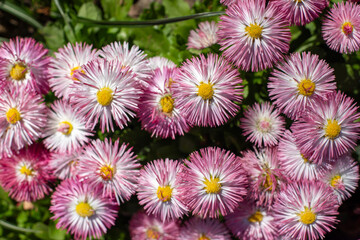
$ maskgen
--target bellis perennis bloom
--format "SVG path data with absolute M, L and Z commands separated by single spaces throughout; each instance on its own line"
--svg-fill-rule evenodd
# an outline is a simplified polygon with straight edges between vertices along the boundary
M 206 22 L 202 22 L 199 24 L 199 28 L 195 30 L 191 30 L 188 39 L 188 44 L 187 42 L 188 49 L 192 48 L 197 49 L 201 49 L 209 47 L 214 44 L 218 43 L 218 37 L 217 30 L 218 32 L 218 27 L 217 23 L 213 21 L 212 22 L 204 21 Z
M 187 240 L 191 240 L 195 239 L 204 240 L 210 239 L 223 240 L 231 240 L 231 237 L 228 230 L 226 228 L 222 223 L 220 223 L 218 219 L 202 219 L 197 217 L 193 217 L 188 221 L 186 222 L 184 228 L 183 226 L 180 232 L 180 238 L 178 239 Z

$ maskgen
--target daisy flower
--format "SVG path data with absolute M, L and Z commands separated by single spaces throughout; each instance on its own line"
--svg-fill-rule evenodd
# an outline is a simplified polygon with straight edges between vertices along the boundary
M 270 98 L 279 109 L 290 118 L 294 120 L 300 117 L 310 106 L 314 104 L 320 99 L 326 99 L 326 95 L 336 90 L 335 75 L 334 77 L 333 69 L 323 60 L 319 60 L 319 56 L 304 52 L 302 53 L 295 53 L 286 58 L 284 61 L 277 65 L 271 76 L 269 78 L 268 89 Z
M 276 223 L 274 220 L 273 213 L 265 208 L 258 206 L 252 201 L 246 201 L 239 206 L 234 212 L 230 214 L 225 217 L 226 222 L 225 223 L 230 230 L 233 234 L 235 236 L 240 239 L 257 240 L 270 240 L 277 239 L 277 232 Z
M 347 2 L 340 2 L 334 5 L 330 11 L 325 17 L 323 22 L 322 31 L 323 37 L 326 43 L 331 49 L 341 53 L 346 53 L 346 54 L 354 52 L 360 50 L 360 29 L 357 27 L 360 26 L 360 6 L 355 3 Z
M 78 113 L 78 109 L 73 108 L 68 102 L 63 100 L 59 100 L 54 102 L 51 109 L 53 111 L 49 114 L 46 127 L 44 131 L 44 137 L 48 137 L 44 141 L 45 146 L 50 150 L 62 153 L 71 153 L 77 150 L 90 141 L 89 137 L 93 135 L 89 128 L 85 128 L 86 121 L 85 117 Z
M 277 145 L 279 140 L 285 129 L 285 122 L 283 118 L 277 110 L 269 102 L 265 102 L 260 104 L 256 103 L 251 107 L 244 112 L 244 118 L 241 119 L 241 124 L 240 126 L 243 130 L 243 135 L 247 137 L 247 141 L 254 143 L 259 147 L 264 146 L 272 146 Z
M 271 4 L 266 7 L 266 1 L 260 0 L 249 0 L 242 1 L 229 5 L 226 11 L 226 15 L 220 16 L 219 29 L 218 33 L 220 39 L 219 43 L 223 52 L 225 58 L 232 62 L 241 69 L 247 71 L 259 71 L 273 66 L 273 64 L 282 58 L 284 53 L 288 53 L 291 36 L 290 29 L 286 26 L 288 25 L 284 17 L 284 13 L 280 12 Z
M 50 211 L 55 215 L 50 219 L 57 220 L 58 218 L 57 228 L 65 229 L 72 234 L 73 234 L 75 239 L 80 239 L 85 240 L 89 237 L 100 238 L 102 234 L 106 233 L 107 229 L 114 225 L 117 214 L 117 204 L 107 197 L 102 196 L 102 189 L 98 187 L 89 184 L 85 181 L 79 181 L 76 179 L 67 179 L 62 181 L 53 194 L 51 198 L 51 202 Z
M 351 150 L 356 146 L 356 142 L 359 138 L 360 128 L 360 123 L 354 121 L 358 119 L 360 115 L 357 111 L 358 108 L 353 101 L 353 99 L 340 92 L 334 92 L 328 96 L 327 100 L 318 101 L 318 103 L 310 107 L 308 114 L 304 115 L 299 121 L 293 123 L 292 130 L 300 150 L 303 154 L 313 160 L 314 163 L 320 163 L 324 159 L 335 159 Z
M 138 113 L 138 116 L 144 129 L 152 133 L 153 136 L 164 138 L 170 137 L 174 140 L 176 135 L 182 135 L 190 129 L 182 110 L 181 112 L 178 105 L 178 100 L 173 97 L 173 92 L 170 86 L 172 83 L 177 69 L 172 69 L 166 68 L 156 70 L 154 76 L 148 82 L 148 86 L 141 95 Z
M 176 68 L 176 64 L 170 60 L 166 58 L 158 56 L 154 56 L 156 57 L 149 58 L 148 61 L 149 67 L 154 71 L 156 71 L 158 69 L 172 68 Z
M 70 153 L 58 153 L 52 152 L 50 156 L 49 163 L 50 166 L 53 170 L 54 175 L 58 177 L 59 179 L 63 180 L 69 178 L 73 178 L 77 177 L 78 173 L 78 159 L 81 153 L 81 150 L 77 150 Z
M 221 3 L 226 6 L 228 6 L 238 1 L 242 1 L 240 0 L 220 0 L 220 4 Z
M 143 212 L 139 212 L 134 214 L 131 219 L 129 224 L 129 228 L 130 234 L 132 240 L 157 240 L 155 239 L 164 240 L 179 240 L 179 222 L 174 220 L 166 221 L 162 221 L 158 218 L 153 215 L 147 215 Z
M 185 226 L 181 228 L 180 235 L 179 239 L 186 240 L 195 240 L 193 239 L 202 240 L 208 240 L 212 239 L 221 240 L 232 240 L 228 230 L 226 228 L 219 220 L 215 219 L 201 219 L 197 217 L 193 217 L 185 223 Z
M 359 167 L 355 161 L 348 155 L 345 155 L 332 162 L 332 169 L 327 171 L 321 180 L 331 187 L 338 198 L 340 205 L 344 200 L 348 199 L 358 186 L 359 174 Z
M 295 139 L 291 131 L 286 130 L 283 137 L 279 143 L 278 154 L 279 163 L 282 167 L 286 176 L 289 176 L 290 179 L 296 181 L 306 180 L 315 181 L 320 179 L 324 175 L 327 170 L 331 169 L 331 166 L 326 160 L 319 164 L 314 163 L 311 159 L 306 158 L 306 156 L 302 154 L 296 144 Z
M 8 90 L 4 90 L 0 95 L 0 153 L 11 155 L 13 151 L 17 151 L 27 145 L 29 145 L 36 141 L 41 136 L 42 130 L 46 126 L 47 109 L 42 100 L 41 96 L 32 91 L 29 90 L 24 87 L 15 87 Z
M 92 48 L 92 46 L 85 43 L 77 43 L 73 44 L 69 43 L 67 45 L 55 52 L 55 58 L 52 58 L 49 68 L 49 72 L 50 76 L 49 82 L 50 86 L 54 92 L 57 97 L 62 97 L 67 100 L 72 92 L 72 88 L 70 87 L 74 82 L 79 80 L 74 76 L 74 73 L 79 72 L 85 73 L 82 68 L 82 66 L 93 60 L 98 57 L 98 51 Z
M 132 72 L 135 76 L 135 80 L 139 82 L 141 86 L 142 85 L 146 86 L 146 80 L 151 74 L 151 69 L 147 60 L 146 59 L 147 55 L 141 50 L 140 50 L 138 46 L 134 45 L 130 48 L 128 42 L 123 42 L 123 45 L 119 42 L 114 42 L 103 47 L 100 52 L 101 56 L 109 61 L 116 59 L 119 61 L 121 66 L 120 69 L 123 68 L 128 67 Z
M 163 222 L 170 219 L 176 219 L 182 217 L 183 214 L 187 212 L 187 208 L 180 200 L 178 188 L 179 186 L 176 180 L 181 169 L 181 164 L 180 162 L 167 159 L 161 160 L 156 160 L 149 163 L 141 170 L 138 184 L 137 193 L 140 205 L 144 205 L 145 210 L 149 214 L 154 214 L 159 217 L 160 217 Z
M 186 161 L 186 167 L 183 167 L 179 180 L 181 184 L 179 188 L 180 195 L 191 211 L 195 214 L 203 218 L 209 217 L 216 218 L 220 214 L 224 216 L 234 211 L 234 210 L 243 199 L 246 194 L 247 178 L 242 165 L 239 160 L 239 158 L 229 151 L 215 147 L 206 147 L 190 154 L 190 161 Z
M 238 76 L 238 70 L 232 69 L 228 62 L 223 58 L 213 54 L 208 54 L 207 58 L 202 54 L 198 57 L 194 57 L 190 60 L 188 59 L 179 70 L 178 76 L 171 86 L 174 92 L 174 98 L 178 100 L 178 106 L 185 114 L 189 123 L 193 125 L 206 126 L 214 127 L 224 124 L 231 116 L 235 116 L 239 109 L 239 106 L 233 102 L 241 102 L 242 98 L 242 88 L 239 84 L 243 82 Z
M 33 202 L 39 199 L 42 199 L 52 191 L 51 186 L 54 182 L 55 179 L 52 175 L 52 171 L 48 164 L 49 154 L 42 144 L 33 144 L 32 146 L 26 147 L 19 151 L 20 152 L 9 157 L 5 156 L 0 160 L 0 182 L 3 189 L 9 192 L 9 196 L 19 202 L 24 201 Z
M 190 34 L 188 38 L 187 47 L 189 50 L 190 48 L 197 49 L 201 49 L 209 47 L 214 44 L 218 43 L 218 34 L 217 36 L 218 27 L 217 23 L 213 21 L 209 22 L 210 21 L 204 21 L 199 24 L 198 29 L 192 30 L 191 29 Z
M 120 146 L 119 139 L 112 144 L 111 139 L 107 139 L 103 142 L 98 139 L 93 141 L 84 149 L 83 153 L 78 158 L 79 160 L 78 173 L 80 177 L 85 179 L 92 186 L 101 186 L 102 191 L 104 196 L 111 197 L 115 196 L 119 204 L 125 200 L 129 200 L 131 196 L 135 191 L 139 172 L 138 168 L 141 167 L 136 158 L 137 156 L 132 152 L 132 148 L 127 149 L 128 145 L 124 143 Z
M 305 25 L 310 22 L 317 18 L 324 8 L 328 6 L 328 0 L 271 0 L 271 4 L 275 5 L 280 11 L 286 13 L 286 17 L 285 17 L 288 21 L 290 25 Z
M 87 120 L 86 125 L 93 129 L 98 122 L 99 117 L 100 119 L 100 126 L 103 133 L 106 127 L 107 132 L 108 130 L 114 131 L 113 120 L 121 130 L 130 121 L 130 117 L 134 117 L 138 107 L 139 93 L 141 93 L 135 81 L 133 81 L 133 74 L 126 68 L 122 69 L 122 66 L 120 62 L 116 60 L 110 62 L 103 59 L 97 59 L 81 67 L 86 74 L 78 72 L 73 75 L 80 81 L 75 81 L 74 88 L 75 86 L 74 92 L 70 99 L 70 103 L 73 103 L 75 108 L 78 108 L 80 114 L 84 114 Z
M 314 182 L 302 181 L 289 184 L 287 190 L 281 193 L 274 207 L 274 214 L 275 220 L 279 229 L 279 233 L 284 235 L 292 239 L 307 240 L 313 240 L 323 238 L 325 233 L 330 232 L 331 230 L 338 221 L 336 218 L 338 206 L 337 198 L 329 187 L 320 182 Z
M 46 56 L 48 52 L 41 43 L 37 43 L 33 38 L 23 38 L 17 37 L 7 42 L 3 41 L 0 50 L 0 86 L 4 87 L 4 85 L 10 88 L 17 86 L 24 86 L 28 90 L 34 90 L 39 93 L 45 94 L 49 91 L 48 76 L 48 68 L 50 60 L 50 57 Z

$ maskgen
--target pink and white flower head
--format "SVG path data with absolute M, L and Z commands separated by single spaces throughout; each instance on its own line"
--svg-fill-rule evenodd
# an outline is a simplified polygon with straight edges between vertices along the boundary
M 11 156 L 13 151 L 17 151 L 27 145 L 29 145 L 36 141 L 41 136 L 42 130 L 46 126 L 47 109 L 40 95 L 21 86 L 22 87 L 14 87 L 9 90 L 4 90 L 0 95 L 0 154 Z
M 122 66 L 120 62 L 116 60 L 110 62 L 103 59 L 97 59 L 81 67 L 86 74 L 78 72 L 73 75 L 80 81 L 76 81 L 74 85 L 74 93 L 71 97 L 70 102 L 74 104 L 73 106 L 79 110 L 79 113 L 84 115 L 87 119 L 86 125 L 93 129 L 98 122 L 99 117 L 100 119 L 100 125 L 102 132 L 110 129 L 114 132 L 113 120 L 120 129 L 124 128 L 130 120 L 130 118 L 135 116 L 138 108 L 139 95 L 140 91 L 137 84 L 133 79 L 133 75 L 129 69 L 127 68 L 122 69 Z
M 175 135 L 182 135 L 190 129 L 185 116 L 184 112 L 179 109 L 179 101 L 173 97 L 173 92 L 170 86 L 172 83 L 177 70 L 164 67 L 163 70 L 159 69 L 155 71 L 153 78 L 149 79 L 148 86 L 144 91 L 140 99 L 141 104 L 139 104 L 138 116 L 144 129 L 151 132 L 152 136 L 175 139 Z
M 245 71 L 259 71 L 273 66 L 275 62 L 279 61 L 288 50 L 291 37 L 290 29 L 286 27 L 288 24 L 284 17 L 284 13 L 277 11 L 277 8 L 272 5 L 265 6 L 267 1 L 259 0 L 242 1 L 229 5 L 225 15 L 220 17 L 219 28 L 218 34 L 220 39 L 219 44 L 223 47 L 219 50 L 223 50 L 224 57 L 233 62 L 236 66 Z
M 337 198 L 331 188 L 320 182 L 314 182 L 302 181 L 289 184 L 287 190 L 280 193 L 279 197 L 274 207 L 274 216 L 278 226 L 279 234 L 284 235 L 292 239 L 307 240 L 313 240 L 323 238 L 325 233 L 330 232 L 331 230 L 338 221 L 336 218 L 338 206 Z
M 273 146 L 277 145 L 285 129 L 285 122 L 283 117 L 281 117 L 279 111 L 272 106 L 269 102 L 265 102 L 260 104 L 256 103 L 244 112 L 244 118 L 241 119 L 241 124 L 240 126 L 243 130 L 243 135 L 247 137 L 247 141 L 254 143 L 259 147 L 268 146 Z
M 45 94 L 49 91 L 48 76 L 48 66 L 50 61 L 50 57 L 46 56 L 48 52 L 41 43 L 37 43 L 33 38 L 23 38 L 17 37 L 7 42 L 3 42 L 0 48 L 0 87 L 3 88 L 5 87 L 10 88 L 23 86 L 28 90 L 34 90 L 41 94 Z
M 334 77 L 333 69 L 323 60 L 319 60 L 318 55 L 302 52 L 304 53 L 295 53 L 286 58 L 284 61 L 277 65 L 271 76 L 269 78 L 268 89 L 270 98 L 279 109 L 290 118 L 294 120 L 302 116 L 304 112 L 308 110 L 310 106 L 316 103 L 320 99 L 327 99 L 326 95 L 336 90 L 335 75 Z
M 224 216 L 234 211 L 246 194 L 247 181 L 247 177 L 239 158 L 229 151 L 215 147 L 206 147 L 190 154 L 190 161 L 186 161 L 186 167 L 184 166 L 180 175 L 181 186 L 179 188 L 180 195 L 190 210 L 194 215 L 198 215 L 203 218 L 209 217 L 216 218 L 220 214 Z
M 76 178 L 78 175 L 78 159 L 82 151 L 78 150 L 71 153 L 58 153 L 52 152 L 50 156 L 49 163 L 50 166 L 53 170 L 53 174 L 57 177 L 62 180 L 69 178 Z
M 206 57 L 200 53 L 200 57 L 194 57 L 190 60 L 188 59 L 179 70 L 178 76 L 172 85 L 174 93 L 174 98 L 178 100 L 178 105 L 181 111 L 183 111 L 187 117 L 188 122 L 193 125 L 214 127 L 224 124 L 230 117 L 235 116 L 240 107 L 234 102 L 241 102 L 242 98 L 242 87 L 239 85 L 242 81 L 238 74 L 237 70 L 232 68 L 227 61 L 218 55 L 210 54 Z
M 56 225 L 57 228 L 65 229 L 72 234 L 73 234 L 75 239 L 80 239 L 85 240 L 88 238 L 100 238 L 102 234 L 106 233 L 108 228 L 114 225 L 117 214 L 117 204 L 107 197 L 103 196 L 101 187 L 89 184 L 85 181 L 80 181 L 77 179 L 67 179 L 62 181 L 53 194 L 51 198 L 51 203 L 50 210 L 54 215 L 51 219 L 59 221 Z
M 148 63 L 150 68 L 154 71 L 158 70 L 156 69 L 160 69 L 162 70 L 166 68 L 175 68 L 177 67 L 175 63 L 168 59 L 163 57 L 157 56 L 156 57 L 152 57 L 148 59 Z
M 348 199 L 358 186 L 359 174 L 359 167 L 355 161 L 347 154 L 343 156 L 332 162 L 332 169 L 327 171 L 321 180 L 325 183 L 331 187 L 338 198 L 340 205 L 344 200 Z
M 240 0 L 220 0 L 220 4 L 221 3 L 226 6 L 228 6 L 232 4 L 237 2 L 238 1 L 242 1 Z
M 112 144 L 111 139 L 107 139 L 103 142 L 98 139 L 93 141 L 87 146 L 79 157 L 78 175 L 85 180 L 92 186 L 100 186 L 102 190 L 103 196 L 110 197 L 110 198 L 115 196 L 118 203 L 119 204 L 125 200 L 129 200 L 132 194 L 134 194 L 137 186 L 137 180 L 139 173 L 138 167 L 139 169 L 141 167 L 136 158 L 137 156 L 132 152 L 132 148 L 127 149 L 128 145 L 124 143 L 120 146 L 119 140 L 116 140 L 114 144 Z
M 200 23 L 199 24 L 198 29 L 192 30 L 191 29 L 190 34 L 188 38 L 187 47 L 189 50 L 190 48 L 197 49 L 203 49 L 211 46 L 217 43 L 218 41 L 218 35 L 217 33 L 218 29 L 218 25 L 217 23 L 213 21 L 209 22 L 210 21 L 205 21 Z
M 193 217 L 184 224 L 186 225 L 182 227 L 180 233 L 180 239 L 185 240 L 194 240 L 192 239 L 201 240 L 208 240 L 212 239 L 221 240 L 231 240 L 231 237 L 226 227 L 217 219 L 202 219 L 197 217 Z
M 286 130 L 282 139 L 279 144 L 278 158 L 281 166 L 284 171 L 284 174 L 294 181 L 300 181 L 304 180 L 315 181 L 320 179 L 325 173 L 327 171 L 332 167 L 326 160 L 319 164 L 314 163 L 311 159 L 306 158 L 300 151 L 296 144 L 295 139 L 291 131 Z
M 82 66 L 93 60 L 98 57 L 98 51 L 92 48 L 92 46 L 85 43 L 77 43 L 73 44 L 69 43 L 62 48 L 58 49 L 58 52 L 55 52 L 55 58 L 52 59 L 50 64 L 49 71 L 50 77 L 49 82 L 50 86 L 54 92 L 57 97 L 62 97 L 67 100 L 73 89 L 69 86 L 73 85 L 74 81 L 78 81 L 78 79 L 73 75 L 77 72 L 81 72 L 85 73 L 82 68 Z
M 152 215 L 148 215 L 142 212 L 137 212 L 139 213 L 134 214 L 131 219 L 129 224 L 129 228 L 130 234 L 132 240 L 178 240 L 179 238 L 179 222 L 174 220 L 167 221 L 163 221 L 159 218 Z
M 244 153 L 241 161 L 243 165 L 249 176 L 250 193 L 251 199 L 258 200 L 257 204 L 262 205 L 270 209 L 271 209 L 272 205 L 281 191 L 285 190 L 288 182 L 288 179 L 280 165 L 277 155 L 278 155 L 278 147 L 273 147 L 271 148 L 266 148 L 258 150 L 252 151 L 249 150 Z
M 19 202 L 22 201 L 26 201 L 33 202 L 39 199 L 42 199 L 52 191 L 51 186 L 56 178 L 52 176 L 52 171 L 48 164 L 49 154 L 42 144 L 33 144 L 33 145 L 26 147 L 19 151 L 20 152 L 9 157 L 5 156 L 0 160 L 0 182 L 3 189 L 9 192 L 9 196 Z
M 276 6 L 280 12 L 286 13 L 285 19 L 288 20 L 289 25 L 305 25 L 310 22 L 317 18 L 322 11 L 329 5 L 327 0 L 271 0 L 270 3 Z
M 341 53 L 346 53 L 346 54 L 354 52 L 360 50 L 360 30 L 358 27 L 360 24 L 360 7 L 358 4 L 350 2 L 341 2 L 334 4 L 329 13 L 325 17 L 322 28 L 322 34 L 324 39 L 326 43 L 331 49 Z
M 250 201 L 246 201 L 240 205 L 234 212 L 230 214 L 225 217 L 226 222 L 225 223 L 230 230 L 233 234 L 235 236 L 240 239 L 257 240 L 270 240 L 277 239 L 277 230 L 272 211 L 270 211 L 263 207 L 257 206 L 255 202 Z
M 146 59 L 147 55 L 141 50 L 140 50 L 138 46 L 134 45 L 130 48 L 128 42 L 123 42 L 123 45 L 119 42 L 114 42 L 104 46 L 101 50 L 100 55 L 109 61 L 116 59 L 120 62 L 121 68 L 129 68 L 134 75 L 135 76 L 135 80 L 139 82 L 143 86 L 147 86 L 145 81 L 151 74 L 151 69 L 147 60 Z
M 304 155 L 313 160 L 314 163 L 320 163 L 324 159 L 335 159 L 355 148 L 356 142 L 359 138 L 360 128 L 360 123 L 354 121 L 360 117 L 360 114 L 356 112 L 358 108 L 354 103 L 353 99 L 340 92 L 334 92 L 327 97 L 327 100 L 317 101 L 319 102 L 309 108 L 309 112 L 298 121 L 293 123 L 292 130 L 300 150 Z
M 51 151 L 55 151 L 61 153 L 71 153 L 79 149 L 83 146 L 90 141 L 90 137 L 94 134 L 85 126 L 86 120 L 84 116 L 78 113 L 78 110 L 72 107 L 67 101 L 63 100 L 58 100 L 53 103 L 48 119 L 46 127 L 44 131 L 44 137 L 48 137 L 44 141 L 45 146 Z
M 179 177 L 179 173 L 181 169 L 181 162 L 167 159 L 160 159 L 151 162 L 144 166 L 144 168 L 140 170 L 140 176 L 138 182 L 137 195 L 140 205 L 143 205 L 148 215 L 149 214 L 153 214 L 160 218 L 163 222 L 174 219 L 181 218 L 184 213 L 187 213 L 187 208 L 180 199 L 180 194 L 178 190 L 179 184 L 177 180 Z

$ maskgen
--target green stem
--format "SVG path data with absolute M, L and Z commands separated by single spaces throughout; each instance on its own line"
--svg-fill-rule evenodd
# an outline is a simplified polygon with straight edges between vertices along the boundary
M 35 230 L 19 227 L 11 224 L 2 220 L 0 220 L 0 225 L 6 228 L 20 232 L 33 233 L 39 233 L 42 231 L 36 230 Z
M 199 13 L 191 15 L 172 18 L 159 19 L 155 20 L 133 21 L 99 21 L 81 17 L 77 17 L 78 22 L 89 25 L 91 25 L 99 27 L 142 27 L 173 23 L 193 19 L 223 15 L 226 12 L 220 11 L 218 12 L 209 12 Z
M 65 23 L 69 28 L 73 36 L 76 37 L 74 29 L 71 23 L 71 21 L 69 17 L 64 11 L 59 1 L 60 0 L 54 0 L 55 4 L 59 11 L 61 15 L 64 20 Z

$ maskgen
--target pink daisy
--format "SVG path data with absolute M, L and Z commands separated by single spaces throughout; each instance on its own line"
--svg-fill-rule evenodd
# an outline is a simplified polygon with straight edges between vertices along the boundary
M 42 144 L 35 144 L 24 148 L 18 153 L 10 157 L 3 156 L 0 161 L 0 179 L 1 185 L 4 190 L 9 192 L 9 196 L 19 202 L 24 201 L 33 202 L 39 199 L 42 199 L 52 191 L 51 186 L 54 182 L 55 179 L 52 175 L 51 169 L 48 164 L 49 154 Z
M 225 15 L 220 17 L 219 28 L 218 34 L 220 39 L 219 43 L 222 47 L 224 56 L 238 67 L 246 71 L 259 71 L 273 66 L 273 64 L 282 58 L 284 53 L 288 53 L 291 36 L 290 29 L 286 27 L 288 25 L 284 17 L 284 13 L 280 12 L 271 4 L 266 7 L 266 1 L 260 0 L 249 0 L 242 1 L 229 5 Z
M 23 38 L 17 37 L 7 42 L 2 42 L 0 49 L 0 87 L 5 85 L 12 89 L 15 86 L 24 86 L 28 90 L 34 90 L 39 93 L 45 94 L 49 91 L 48 76 L 48 66 L 50 61 L 50 57 L 46 56 L 48 52 L 41 43 L 37 43 L 33 38 Z
M 289 176 L 290 179 L 296 181 L 308 180 L 313 181 L 319 180 L 325 173 L 327 170 L 331 169 L 331 166 L 326 160 L 319 164 L 314 163 L 311 159 L 306 158 L 300 151 L 296 144 L 295 139 L 292 133 L 288 129 L 284 135 L 279 144 L 279 149 L 278 156 L 279 162 L 283 169 L 286 176 Z
M 70 102 L 74 103 L 74 107 L 79 109 L 79 113 L 85 115 L 87 121 L 87 125 L 92 129 L 94 129 L 100 117 L 100 126 L 103 133 L 106 127 L 107 132 L 108 130 L 114 131 L 113 120 L 121 130 L 129 122 L 131 117 L 134 117 L 138 108 L 139 94 L 140 92 L 137 84 L 133 79 L 133 74 L 126 68 L 122 69 L 122 66 L 120 62 L 116 60 L 110 62 L 103 59 L 97 59 L 81 67 L 86 74 L 78 72 L 73 75 L 80 81 L 76 81 L 74 85 L 74 93 L 71 97 Z
M 166 58 L 158 56 L 154 56 L 156 57 L 149 58 L 148 61 L 149 67 L 154 71 L 156 71 L 156 69 L 175 68 L 176 68 L 176 64 L 170 60 Z
M 359 176 L 359 167 L 355 161 L 349 155 L 345 155 L 332 162 L 332 169 L 327 171 L 321 180 L 331 187 L 338 198 L 340 205 L 344 200 L 348 199 L 358 186 Z
M 324 159 L 335 159 L 351 150 L 356 146 L 356 142 L 359 138 L 360 128 L 360 122 L 353 122 L 358 119 L 360 115 L 357 111 L 358 108 L 353 101 L 353 99 L 340 92 L 334 92 L 328 96 L 327 100 L 320 101 L 315 105 L 311 106 L 308 113 L 292 125 L 292 130 L 296 140 L 296 142 L 301 152 L 315 163 L 320 163 Z
M 85 127 L 86 121 L 85 117 L 78 113 L 78 109 L 73 108 L 67 101 L 60 100 L 53 103 L 52 107 L 52 111 L 49 115 L 47 125 L 44 131 L 44 137 L 48 137 L 44 141 L 45 146 L 50 150 L 62 153 L 71 153 L 77 150 L 90 141 L 90 137 L 94 134 L 89 129 Z
M 243 82 L 238 76 L 237 70 L 232 68 L 226 60 L 213 54 L 209 54 L 207 58 L 201 53 L 199 57 L 194 57 L 190 60 L 188 59 L 179 70 L 178 76 L 172 85 L 174 93 L 174 98 L 178 100 L 179 110 L 183 110 L 190 124 L 202 126 L 219 126 L 225 123 L 231 116 L 235 116 L 240 107 L 234 102 L 241 102 L 242 98 L 242 86 L 238 85 Z
M 191 211 L 203 218 L 209 217 L 212 218 L 218 217 L 220 214 L 224 216 L 234 211 L 246 194 L 247 178 L 242 165 L 239 160 L 239 158 L 229 151 L 215 147 L 206 147 L 190 154 L 190 161 L 187 161 L 180 175 L 181 186 L 179 188 L 180 195 Z
M 178 190 L 179 185 L 177 180 L 181 168 L 181 164 L 180 162 L 167 159 L 163 160 L 162 159 L 149 162 L 142 170 L 141 168 L 137 191 L 137 195 L 139 200 L 140 205 L 144 205 L 147 214 L 154 214 L 159 217 L 160 217 L 163 222 L 170 219 L 176 219 L 182 217 L 183 214 L 187 212 L 187 208 L 180 200 L 180 194 Z
M 102 196 L 102 189 L 99 187 L 93 186 L 84 181 L 79 181 L 75 179 L 66 179 L 58 186 L 52 196 L 50 211 L 55 215 L 51 218 L 55 220 L 59 219 L 56 225 L 57 228 L 65 229 L 72 234 L 73 234 L 75 239 L 80 239 L 85 240 L 89 237 L 100 238 L 102 234 L 106 233 L 108 228 L 109 228 L 115 224 L 115 220 L 117 216 L 117 207 L 116 202 L 114 202 L 109 198 Z
M 317 18 L 324 8 L 328 7 L 328 0 L 275 0 L 271 0 L 271 4 L 275 5 L 280 11 L 286 13 L 286 17 L 285 17 L 288 21 L 290 25 L 305 25 L 310 22 Z
M 78 159 L 82 151 L 78 150 L 71 153 L 65 154 L 67 153 L 58 153 L 52 152 L 50 156 L 49 163 L 50 166 L 53 170 L 55 176 L 62 180 L 69 178 L 74 178 L 78 176 Z
M 232 4 L 237 2 L 238 1 L 243 1 L 241 0 L 220 0 L 220 4 L 221 3 L 224 5 L 228 6 Z
M 129 200 L 131 196 L 135 191 L 139 172 L 138 168 L 141 167 L 136 158 L 137 156 L 132 152 L 132 148 L 127 149 L 128 145 L 124 143 L 120 146 L 119 139 L 112 144 L 111 139 L 107 139 L 103 142 L 98 139 L 93 141 L 84 149 L 83 153 L 78 157 L 79 161 L 78 172 L 79 176 L 85 179 L 92 186 L 101 186 L 103 196 L 110 197 L 115 196 L 119 204 L 125 200 Z
M 226 228 L 219 220 L 215 219 L 201 219 L 197 217 L 193 217 L 185 223 L 185 226 L 181 228 L 180 235 L 179 239 L 186 240 L 208 240 L 212 239 L 217 240 L 232 240 L 228 230 Z
M 319 182 L 313 182 L 304 181 L 300 182 L 294 182 L 288 186 L 287 190 L 281 193 L 274 207 L 275 219 L 279 228 L 279 233 L 284 235 L 292 239 L 307 240 L 313 240 L 323 238 L 325 233 L 330 232 L 331 230 L 338 221 L 336 218 L 338 206 L 337 198 L 329 187 Z
M 210 21 L 206 21 L 199 23 L 198 29 L 192 30 L 191 29 L 190 34 L 188 38 L 187 46 L 188 49 L 192 48 L 197 49 L 201 49 L 209 47 L 214 44 L 218 43 L 218 34 L 217 36 L 218 27 L 217 23 L 213 21 L 209 22 Z
M 174 140 L 176 135 L 182 135 L 190 129 L 183 112 L 179 108 L 178 100 L 173 97 L 172 89 L 170 87 L 176 73 L 175 69 L 164 68 L 156 70 L 153 77 L 148 82 L 148 87 L 144 91 L 140 99 L 141 104 L 139 105 L 138 116 L 144 129 L 152 133 L 153 136 L 164 138 L 170 137 Z
M 25 146 L 33 143 L 41 136 L 42 130 L 45 127 L 46 121 L 47 108 L 43 102 L 41 96 L 32 91 L 29 90 L 24 87 L 14 87 L 9 90 L 4 90 L 0 95 L 0 155 L 3 154 L 11 155 L 13 151 L 17 151 Z
M 62 97 L 67 100 L 72 92 L 72 88 L 69 86 L 73 85 L 74 81 L 78 81 L 78 79 L 74 77 L 74 73 L 79 72 L 83 72 L 82 66 L 95 59 L 98 55 L 98 51 L 92 48 L 92 46 L 85 43 L 77 43 L 73 44 L 69 43 L 62 48 L 58 49 L 58 52 L 55 52 L 55 58 L 52 59 L 50 64 L 49 71 L 50 76 L 49 82 L 50 86 L 55 93 L 56 97 Z
M 346 54 L 354 52 L 360 50 L 360 29 L 357 28 L 360 26 L 360 6 L 355 3 L 347 2 L 340 2 L 334 5 L 330 11 L 325 17 L 323 22 L 322 31 L 323 37 L 326 43 L 331 49 L 341 53 L 346 53 Z
M 137 212 L 139 213 L 134 214 L 131 219 L 129 224 L 129 228 L 130 234 L 132 240 L 178 240 L 179 238 L 179 225 L 178 221 L 167 221 L 163 222 L 158 218 L 152 215 L 149 216 L 142 212 Z
M 264 146 L 273 146 L 277 145 L 279 140 L 285 129 L 285 122 L 283 117 L 281 117 L 279 112 L 268 102 L 265 102 L 260 104 L 256 103 L 251 107 L 244 112 L 244 118 L 241 119 L 241 124 L 240 126 L 243 130 L 243 135 L 247 137 L 247 141 L 254 143 L 259 147 Z
M 307 111 L 310 106 L 314 104 L 320 99 L 326 99 L 326 95 L 336 90 L 335 77 L 333 73 L 333 69 L 323 60 L 319 60 L 319 56 L 304 52 L 302 53 L 295 53 L 286 58 L 284 61 L 277 65 L 271 76 L 269 79 L 268 87 L 269 95 L 274 104 L 285 114 L 292 119 L 296 119 L 302 115 L 304 111 Z
M 270 240 L 277 239 L 277 232 L 276 223 L 273 216 L 273 213 L 265 208 L 257 206 L 254 202 L 246 201 L 239 206 L 235 211 L 235 212 L 230 214 L 225 217 L 227 227 L 230 229 L 234 236 L 240 239 L 255 240 Z

